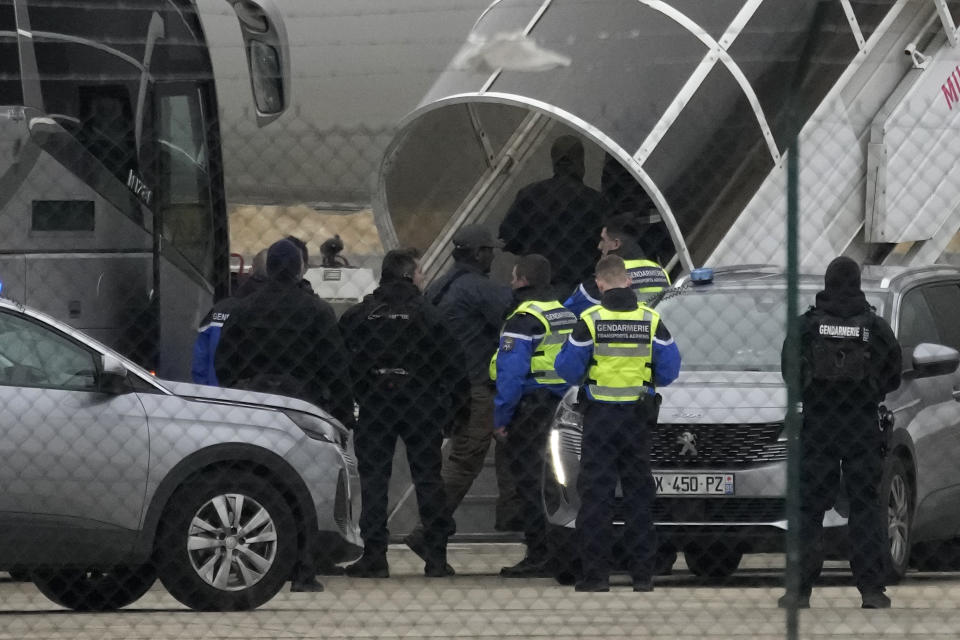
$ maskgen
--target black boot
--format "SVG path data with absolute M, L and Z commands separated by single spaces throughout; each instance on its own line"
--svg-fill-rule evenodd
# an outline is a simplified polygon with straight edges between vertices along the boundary
M 500 576 L 506 578 L 545 578 L 554 577 L 554 572 L 552 563 L 546 558 L 536 558 L 527 556 L 513 566 L 503 567 L 500 572 Z
M 595 578 L 583 578 L 577 581 L 575 585 L 575 592 L 609 592 L 609 578 Z
M 389 567 L 387 562 L 385 553 L 364 553 L 360 559 L 345 568 L 345 575 L 358 578 L 389 578 Z
M 324 586 L 316 578 L 317 571 L 307 563 L 298 562 L 294 570 L 291 585 L 291 592 L 320 592 L 324 591 Z
M 425 561 L 425 575 L 428 577 L 441 577 L 452 576 L 456 573 L 452 566 L 445 561 L 445 553 L 442 566 L 439 560 L 431 558 L 428 549 L 426 541 L 422 531 L 418 529 L 403 538 L 403 542 L 419 557 Z

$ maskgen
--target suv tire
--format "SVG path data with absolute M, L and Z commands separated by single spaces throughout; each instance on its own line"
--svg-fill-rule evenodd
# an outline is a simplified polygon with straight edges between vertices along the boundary
M 909 566 L 911 551 L 911 539 L 914 510 L 913 486 L 903 461 L 897 457 L 893 457 L 882 486 L 880 498 L 887 506 L 887 521 L 889 536 L 889 563 L 888 580 L 894 583 L 900 580 L 905 574 Z
M 705 545 L 692 545 L 684 548 L 684 558 L 688 568 L 693 574 L 699 577 L 716 578 L 724 578 L 733 574 L 738 568 L 743 556 L 742 552 L 728 546 L 725 542 L 716 541 Z
M 59 568 L 38 568 L 30 572 L 30 578 L 43 595 L 57 604 L 76 611 L 112 611 L 133 603 L 148 591 L 156 580 L 156 571 L 152 564 L 147 564 L 136 567 L 117 566 L 107 571 Z
M 207 472 L 179 488 L 172 496 L 165 510 L 156 545 L 157 566 L 161 582 L 177 600 L 195 610 L 218 611 L 252 610 L 270 600 L 291 576 L 297 553 L 297 530 L 289 504 L 267 478 L 234 468 L 222 468 Z

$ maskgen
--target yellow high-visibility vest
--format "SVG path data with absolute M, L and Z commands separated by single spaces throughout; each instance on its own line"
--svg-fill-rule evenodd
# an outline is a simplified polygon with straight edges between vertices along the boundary
M 593 358 L 588 374 L 588 390 L 593 398 L 600 401 L 625 403 L 637 401 L 653 385 L 652 356 L 653 339 L 660 319 L 659 314 L 641 303 L 637 309 L 629 311 L 613 311 L 598 305 L 583 311 L 581 318 L 589 329 L 593 342 Z
M 524 301 L 507 317 L 507 321 L 519 314 L 525 313 L 536 317 L 544 327 L 545 333 L 531 359 L 530 371 L 539 384 L 548 385 L 566 383 L 555 371 L 555 360 L 568 336 L 572 333 L 578 318 L 555 299 L 554 301 Z M 491 358 L 489 369 L 490 380 L 495 381 L 498 349 Z
M 652 260 L 641 259 L 637 260 L 625 260 L 624 264 L 632 283 L 631 288 L 639 295 L 646 297 L 658 293 L 671 284 L 668 274 L 659 264 Z

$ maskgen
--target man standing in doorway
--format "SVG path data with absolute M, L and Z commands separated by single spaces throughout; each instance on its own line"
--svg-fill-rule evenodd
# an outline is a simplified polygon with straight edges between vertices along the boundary
M 518 256 L 537 253 L 546 257 L 551 264 L 553 284 L 564 290 L 571 288 L 590 272 L 596 260 L 595 239 L 600 231 L 605 201 L 599 192 L 584 184 L 585 168 L 585 154 L 582 142 L 576 136 L 564 135 L 557 138 L 551 145 L 552 177 L 526 186 L 518 192 L 499 229 L 499 235 L 505 242 L 504 249 Z

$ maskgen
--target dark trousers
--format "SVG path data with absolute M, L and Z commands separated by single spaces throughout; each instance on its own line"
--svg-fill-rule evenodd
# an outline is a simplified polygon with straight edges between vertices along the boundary
M 521 503 L 523 526 L 528 558 L 539 561 L 546 559 L 547 551 L 545 515 L 540 491 L 541 485 L 548 428 L 559 401 L 558 397 L 544 389 L 525 394 L 507 430 L 508 435 L 505 450 Z
M 875 411 L 844 414 L 805 415 L 801 437 L 800 484 L 800 530 L 802 567 L 801 592 L 809 593 L 820 574 L 824 559 L 822 522 L 825 512 L 833 506 L 842 480 L 850 502 L 849 533 L 851 554 L 850 563 L 858 587 L 861 591 L 884 587 L 888 555 L 888 540 L 885 508 L 878 495 L 883 471 L 882 444 Z
M 354 439 L 361 485 L 361 507 L 360 526 L 366 554 L 378 555 L 386 553 L 389 540 L 387 525 L 388 492 L 397 438 L 403 439 L 417 499 L 429 561 L 445 561 L 448 532 L 452 527 L 448 520 L 444 487 L 441 477 L 442 456 L 441 452 L 442 436 L 435 424 L 411 424 L 396 407 L 361 407 L 360 422 Z
M 590 580 L 607 578 L 610 572 L 614 500 L 618 477 L 622 485 L 625 528 L 623 542 L 629 557 L 629 569 L 633 578 L 647 578 L 653 575 L 653 558 L 657 543 L 652 518 L 652 508 L 656 493 L 650 465 L 650 432 L 657 422 L 656 402 L 651 397 L 638 405 L 590 402 L 584 415 L 582 447 L 578 485 L 581 505 L 576 524 L 580 547 L 584 578 Z

